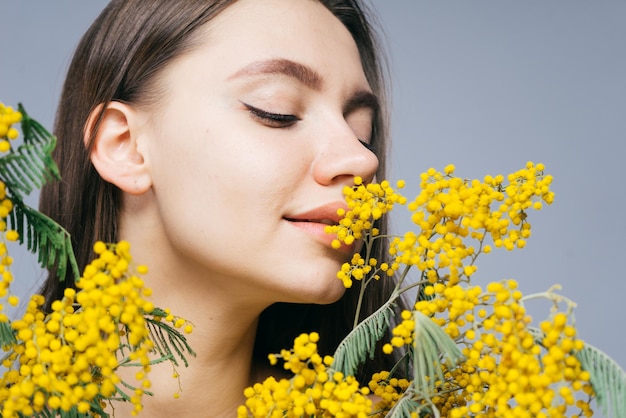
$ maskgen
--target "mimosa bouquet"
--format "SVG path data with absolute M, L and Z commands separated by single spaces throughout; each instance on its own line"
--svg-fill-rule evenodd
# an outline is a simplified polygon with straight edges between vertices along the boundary
M 337 237 L 334 246 L 362 241 L 365 250 L 343 265 L 337 276 L 347 287 L 358 287 L 360 297 L 352 329 L 331 357 L 318 354 L 317 343 L 324 335 L 304 334 L 295 339 L 293 348 L 269 356 L 270 364 L 283 363 L 291 378 L 269 378 L 244 390 L 246 401 L 237 411 L 238 417 L 537 417 L 590 416 L 593 398 L 607 416 L 626 416 L 626 374 L 612 359 L 578 338 L 573 315 L 574 302 L 559 294 L 556 286 L 540 294 L 524 296 L 513 279 L 490 283 L 484 287 L 473 284 L 478 256 L 502 249 L 522 249 L 531 235 L 530 213 L 552 203 L 551 178 L 541 164 L 530 163 L 507 176 L 486 176 L 481 180 L 468 180 L 455 176 L 455 166 L 446 166 L 441 173 L 433 168 L 422 174 L 419 194 L 411 201 L 400 194 L 404 182 L 363 184 L 360 178 L 344 190 L 348 207 L 339 223 L 326 229 Z M 23 197 L 48 181 L 58 180 L 58 172 L 50 156 L 56 139 L 25 113 L 0 105 L 0 229 L 3 239 L 0 245 L 0 296 L 5 304 L 17 306 L 18 298 L 10 293 L 11 261 L 4 241 L 18 241 L 36 253 L 43 268 L 72 269 L 77 277 L 77 290 L 68 289 L 61 300 L 51 302 L 45 312 L 43 296 L 33 295 L 22 317 L 10 321 L 8 314 L 0 315 L 0 338 L 5 354 L 0 399 L 2 416 L 69 417 L 107 416 L 106 406 L 110 401 L 130 401 L 140 413 L 142 396 L 149 393 L 149 369 L 155 362 L 170 361 L 175 368 L 193 354 L 184 336 L 193 326 L 167 310 L 154 307 L 141 277 L 148 268 L 133 264 L 128 243 L 93 243 L 97 258 L 79 274 L 68 234 L 54 222 L 23 203 Z M 375 260 L 370 250 L 382 236 L 373 225 L 397 205 L 409 209 L 414 228 L 402 235 L 389 237 L 388 260 Z M 396 287 L 388 301 L 374 314 L 360 321 L 360 306 L 366 287 L 376 280 L 389 280 L 396 277 Z M 375 373 L 364 387 L 353 377 L 359 365 L 375 355 L 396 355 L 397 366 Z M 525 308 L 526 301 L 543 297 L 553 305 L 549 317 L 535 323 Z M 121 380 L 118 372 L 124 367 L 136 367 L 135 382 Z M 21 123 L 24 144 L 14 150 L 9 141 L 19 136 L 16 124 Z M 396 302 L 410 298 L 410 308 L 396 315 Z M 390 328 L 393 336 L 390 341 L 382 341 Z
M 467 180 L 454 176 L 455 166 L 449 165 L 441 172 L 431 169 L 421 175 L 420 192 L 411 202 L 399 193 L 386 181 L 366 185 L 357 177 L 353 187 L 346 187 L 344 191 L 349 208 L 338 226 L 328 226 L 328 232 L 337 234 L 336 246 L 362 239 L 366 249 L 364 258 L 358 252 L 337 274 L 347 288 L 359 285 L 361 297 L 371 281 L 398 275 L 395 289 L 388 301 L 376 312 L 362 321 L 355 321 L 353 330 L 339 346 L 333 357 L 321 359 L 316 352 L 316 341 L 323 337 L 315 334 L 299 336 L 292 348 L 269 358 L 272 363 L 280 356 L 295 378 L 278 380 L 270 378 L 247 389 L 247 403 L 239 411 L 239 417 L 298 417 L 302 416 L 345 417 L 545 417 L 592 416 L 590 403 L 594 398 L 607 416 L 624 416 L 626 412 L 626 375 L 615 362 L 600 351 L 578 339 L 573 312 L 574 302 L 559 294 L 556 285 L 542 293 L 524 296 L 514 280 L 491 282 L 485 288 L 473 284 L 478 256 L 503 248 L 510 251 L 524 247 L 531 234 L 530 213 L 552 203 L 555 194 L 550 190 L 552 176 L 545 174 L 543 164 L 528 162 L 525 167 L 506 176 L 486 176 L 481 180 Z M 391 238 L 388 250 L 390 261 L 381 263 L 369 255 L 373 242 L 381 237 L 373 225 L 375 221 L 396 206 L 407 206 L 415 229 Z M 377 343 L 393 323 L 392 338 L 381 347 L 386 355 L 402 349 L 400 359 L 393 368 L 374 374 L 367 387 L 360 387 L 352 376 L 359 365 L 375 353 Z M 549 317 L 535 325 L 525 306 L 527 300 L 544 298 L 553 305 Z M 412 309 L 402 311 L 399 318 L 394 317 L 393 303 L 410 291 L 414 291 Z M 418 279 L 410 282 L 406 278 L 411 270 L 417 271 Z M 399 181 L 396 189 L 404 188 L 404 181 Z

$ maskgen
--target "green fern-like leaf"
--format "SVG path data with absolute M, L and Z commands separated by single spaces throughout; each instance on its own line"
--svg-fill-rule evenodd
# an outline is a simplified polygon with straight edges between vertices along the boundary
M 446 363 L 449 369 L 462 360 L 463 356 L 461 351 L 453 339 L 438 325 L 429 317 L 417 311 L 413 311 L 413 318 L 415 325 L 414 332 L 415 348 L 413 352 L 413 387 L 416 393 L 420 394 L 426 399 L 430 399 L 430 394 L 434 392 L 436 381 L 443 381 L 444 378 L 441 366 L 442 362 Z
M 148 316 L 146 318 L 150 334 L 150 338 L 154 344 L 154 348 L 163 360 L 170 360 L 178 367 L 178 358 L 187 367 L 188 365 L 187 354 L 192 356 L 196 355 L 188 343 L 184 335 L 167 323 L 153 317 L 163 317 L 167 315 L 165 312 L 157 308 L 152 313 L 152 317 Z
M 8 219 L 9 226 L 18 232 L 20 244 L 25 244 L 28 250 L 37 254 L 39 264 L 44 268 L 51 268 L 56 266 L 58 278 L 64 279 L 68 267 L 72 269 L 75 279 L 80 278 L 80 272 L 74 254 L 69 233 L 50 218 L 38 211 L 28 206 L 18 199 L 14 199 L 14 207 Z
M 4 347 L 12 345 L 16 343 L 16 338 L 11 326 L 10 322 L 0 322 L 0 347 Z
M 59 171 L 51 156 L 52 151 L 56 145 L 56 138 L 37 122 L 29 117 L 20 104 L 19 109 L 22 114 L 22 120 L 21 125 L 24 144 L 0 159 L 0 178 L 6 185 L 11 195 L 12 200 L 18 198 L 22 201 L 24 196 L 30 194 L 33 190 L 38 189 L 48 182 L 60 179 Z
M 375 353 L 376 344 L 385 334 L 390 325 L 390 318 L 394 315 L 393 302 L 389 301 L 367 318 L 358 324 L 342 341 L 339 345 L 334 354 L 333 369 L 340 371 L 347 375 L 354 375 L 359 365 L 365 361 L 368 356 L 372 358 Z
M 80 275 L 74 255 L 69 234 L 54 221 L 24 203 L 24 197 L 49 182 L 59 180 L 60 176 L 58 169 L 52 158 L 51 154 L 56 144 L 56 138 L 35 120 L 31 119 L 20 103 L 19 110 L 22 114 L 22 120 L 21 125 L 24 144 L 0 158 L 0 180 L 5 183 L 10 198 L 13 203 L 13 209 L 9 215 L 8 222 L 9 227 L 18 231 L 20 244 L 25 244 L 28 250 L 37 254 L 39 264 L 46 269 L 56 267 L 58 277 L 64 278 L 69 264 L 77 280 Z
M 19 195 L 21 196 L 30 194 L 33 190 L 38 189 L 48 182 L 58 179 L 54 170 L 51 170 L 49 166 L 46 166 L 46 156 L 49 155 L 56 145 L 56 141 L 52 138 L 51 142 L 41 145 L 23 145 L 18 147 L 16 151 L 4 157 L 0 161 L 0 173 L 2 173 L 2 179 L 5 183 L 13 196 Z
M 594 390 L 597 403 L 600 407 L 606 416 L 615 417 L 619 417 L 626 416 L 626 372 L 611 358 L 606 354 L 595 347 L 585 344 L 584 348 L 576 353 L 576 357 L 580 362 L 582 368 L 590 373 L 590 382 Z

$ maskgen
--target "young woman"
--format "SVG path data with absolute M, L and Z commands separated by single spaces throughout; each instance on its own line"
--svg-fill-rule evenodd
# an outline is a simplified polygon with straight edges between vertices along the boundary
M 188 340 L 198 355 L 181 374 L 183 399 L 176 401 L 171 396 L 178 388 L 169 366 L 154 367 L 152 377 L 154 397 L 145 399 L 145 416 L 233 417 L 245 386 L 272 373 L 267 364 L 267 354 L 290 346 L 300 332 L 319 331 L 321 350 L 330 354 L 350 329 L 357 291 L 346 291 L 334 274 L 357 247 L 332 248 L 323 227 L 337 222 L 337 209 L 344 206 L 342 191 L 357 175 L 368 181 L 385 176 L 386 121 L 385 90 L 376 42 L 363 6 L 356 0 L 298 0 L 180 1 L 175 4 L 152 0 L 112 2 L 89 29 L 78 46 L 66 80 L 54 129 L 59 141 L 55 154 L 64 181 L 46 187 L 41 193 L 41 209 L 70 231 L 81 269 L 93 258 L 93 241 L 130 241 L 134 259 L 151 267 L 147 279 L 156 306 L 167 307 L 196 325 Z M 393 283 L 382 280 L 369 290 L 365 315 L 384 302 Z M 60 278 L 52 271 L 43 289 L 48 301 L 58 298 L 74 278 Z M 128 413 L 120 405 L 117 417 Z

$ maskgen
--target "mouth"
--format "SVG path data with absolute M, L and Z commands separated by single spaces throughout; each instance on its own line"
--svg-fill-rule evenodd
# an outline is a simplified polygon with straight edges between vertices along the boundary
M 333 240 L 336 240 L 336 234 L 326 232 L 327 227 L 339 225 L 341 217 L 337 212 L 340 208 L 345 210 L 348 206 L 342 201 L 333 201 L 311 209 L 300 211 L 294 213 L 284 214 L 283 219 L 296 229 L 306 234 L 326 247 L 331 248 Z M 349 246 L 342 245 L 340 251 L 349 251 L 353 248 Z
M 332 243 L 336 238 L 336 234 L 326 232 L 326 228 L 329 226 L 337 225 L 337 221 L 325 218 L 320 219 L 306 218 L 284 218 L 291 226 L 311 237 L 316 241 L 320 243 L 325 247 L 332 248 Z M 351 250 L 351 247 L 347 247 L 343 245 L 341 247 L 342 252 Z
M 295 213 L 289 213 L 284 215 L 284 219 L 293 223 L 304 223 L 328 225 L 329 226 L 338 225 L 341 218 L 337 213 L 339 209 L 347 209 L 346 203 L 342 201 L 333 201 L 309 210 L 299 211 Z
M 328 219 L 306 219 L 290 218 L 286 217 L 284 219 L 290 222 L 314 223 L 331 226 L 338 225 L 338 222 L 334 220 Z

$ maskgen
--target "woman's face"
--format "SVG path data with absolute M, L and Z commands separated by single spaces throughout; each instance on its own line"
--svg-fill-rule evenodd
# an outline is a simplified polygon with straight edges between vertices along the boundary
M 150 167 L 152 179 L 151 199 L 157 209 L 160 225 L 155 230 L 158 251 L 185 271 L 236 297 L 268 303 L 276 301 L 328 303 L 338 299 L 344 291 L 335 273 L 351 255 L 354 248 L 331 249 L 331 237 L 323 232 L 325 224 L 337 222 L 336 209 L 345 205 L 341 188 L 351 184 L 357 175 L 368 181 L 373 178 L 378 164 L 377 158 L 363 143 L 369 142 L 376 102 L 363 71 L 355 42 L 345 27 L 322 4 L 309 0 L 241 0 L 225 10 L 200 35 L 200 42 L 196 48 L 169 64 L 159 80 L 163 95 L 157 110 L 148 116 L 141 135 L 147 145 L 146 160 Z M 180 281 L 194 276 L 179 272 Z

